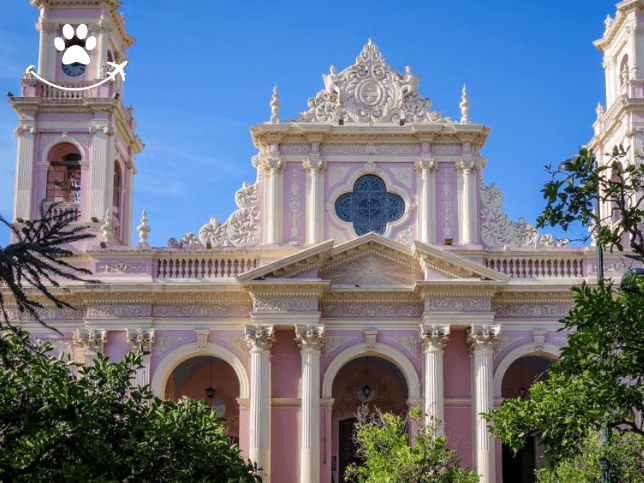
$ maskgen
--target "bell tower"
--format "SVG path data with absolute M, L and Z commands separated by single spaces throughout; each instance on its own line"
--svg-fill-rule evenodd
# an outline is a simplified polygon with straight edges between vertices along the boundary
M 118 9 L 121 4 L 118 0 L 29 0 L 40 12 L 36 28 L 40 34 L 37 69 L 28 68 L 20 82 L 20 96 L 9 96 L 9 102 L 20 118 L 15 133 L 18 137 L 14 222 L 19 226 L 24 220 L 37 218 L 39 202 L 60 203 L 61 208 L 75 210 L 78 214 L 78 222 L 86 225 L 97 234 L 108 212 L 118 222 L 114 244 L 130 244 L 132 211 L 133 177 L 136 172 L 134 156 L 144 148 L 136 134 L 132 107 L 126 108 L 123 103 L 124 75 L 108 75 L 127 60 L 126 51 L 135 41 L 124 28 L 125 19 Z M 95 239 L 75 248 L 81 250 L 97 244 L 99 240 Z M 25 58 L 25 68 L 30 63 Z
M 603 67 L 605 72 L 606 92 L 606 103 L 604 107 L 601 103 L 597 106 L 597 119 L 593 126 L 595 134 L 588 146 L 594 150 L 600 163 L 607 162 L 614 146 L 622 145 L 629 150 L 628 163 L 635 163 L 635 150 L 643 151 L 644 139 L 644 0 L 626 0 L 617 4 L 617 12 L 614 18 L 609 15 L 604 22 L 605 26 L 603 37 L 593 43 L 603 55 Z

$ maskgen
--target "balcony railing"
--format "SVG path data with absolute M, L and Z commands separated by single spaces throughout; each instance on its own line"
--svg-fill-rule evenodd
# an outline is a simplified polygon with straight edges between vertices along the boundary
M 89 89 L 72 91 L 61 89 L 42 83 L 38 83 L 37 88 L 37 92 L 40 97 L 58 99 L 78 99 L 94 97 L 94 88 Z M 61 82 L 58 83 L 63 87 L 72 88 L 77 88 L 86 87 L 92 84 L 91 82 Z
M 52 211 L 52 215 L 58 215 L 66 211 L 70 211 L 74 212 L 77 218 L 80 214 L 80 203 L 72 202 L 58 202 Z M 55 203 L 45 203 L 45 207 L 46 209 Z
M 586 258 L 585 255 L 577 253 L 563 254 L 552 255 L 523 255 L 509 254 L 487 256 L 485 260 L 486 267 L 500 272 L 513 278 L 552 278 L 556 279 L 575 278 L 580 278 L 585 276 L 583 269 L 583 262 Z
M 157 278 L 176 279 L 196 278 L 201 279 L 226 278 L 233 277 L 257 267 L 257 259 L 249 256 L 239 255 L 205 254 L 204 255 L 180 256 L 169 256 L 165 255 L 159 259 Z

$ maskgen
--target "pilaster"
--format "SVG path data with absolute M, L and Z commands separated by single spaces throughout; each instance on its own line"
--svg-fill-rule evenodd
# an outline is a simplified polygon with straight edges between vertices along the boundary
M 436 435 L 440 436 L 444 434 L 444 395 L 443 362 L 444 349 L 450 333 L 450 327 L 447 325 L 433 325 L 428 327 L 420 325 L 420 336 L 423 353 L 423 372 L 424 398 L 425 404 L 424 411 L 427 424 L 433 418 L 440 422 L 436 427 Z
M 320 356 L 324 338 L 324 326 L 301 326 L 295 325 L 296 339 L 301 350 L 302 392 L 301 411 L 300 483 L 319 483 L 320 477 Z
M 27 219 L 31 219 L 31 206 L 33 182 L 34 154 L 35 135 L 37 131 L 36 126 L 20 123 L 14 133 L 18 137 L 16 179 L 15 190 L 14 213 L 14 219 L 20 218 Z
M 310 154 L 308 158 L 304 163 L 304 168 L 308 173 L 309 178 L 308 183 L 309 189 L 306 198 L 306 244 L 316 244 L 322 241 L 323 211 L 324 204 L 323 193 L 325 163 L 321 158 L 319 150 L 319 145 L 322 140 L 322 135 L 310 135 L 309 140 L 311 143 Z
M 266 175 L 266 190 L 265 205 L 266 215 L 264 219 L 265 227 L 265 244 L 278 244 L 282 242 L 282 223 L 283 201 L 283 175 L 285 167 L 285 163 L 280 156 L 279 143 L 279 137 L 273 137 L 268 148 L 268 152 L 264 160 L 264 168 Z
M 111 146 L 113 143 L 113 132 L 105 125 L 93 125 L 88 129 L 92 135 L 91 184 L 90 217 L 95 217 L 101 219 L 105 216 L 106 211 L 112 207 L 112 198 L 113 162 L 111 162 Z
M 147 386 L 150 382 L 150 370 L 151 354 L 155 336 L 155 329 L 145 329 L 140 328 L 136 329 L 126 329 L 127 341 L 132 346 L 132 350 L 141 352 L 141 367 L 137 368 L 135 376 L 134 384 L 141 387 Z
M 437 162 L 432 159 L 431 155 L 423 155 L 416 163 L 417 172 L 420 176 L 419 184 L 418 231 L 420 240 L 426 243 L 436 244 L 436 205 L 435 201 L 436 185 L 436 176 Z
M 474 165 L 473 161 L 468 158 L 461 158 L 456 165 L 458 170 L 459 178 L 458 183 L 459 187 L 458 206 L 459 232 L 459 245 L 465 245 L 472 244 L 474 235 L 472 228 L 472 220 L 471 206 L 473 197 L 472 188 L 473 183 L 472 176 Z
M 473 463 L 477 473 L 481 476 L 481 483 L 496 483 L 495 472 L 494 442 L 488 432 L 486 420 L 480 415 L 493 408 L 493 365 L 494 347 L 499 335 L 500 325 L 472 325 L 468 332 L 467 340 L 471 347 L 472 363 L 472 387 L 473 441 Z
M 35 28 L 40 32 L 39 47 L 38 74 L 47 79 L 55 79 L 56 55 L 56 51 L 52 47 L 54 38 L 58 32 L 59 28 L 58 22 L 41 15 Z
M 271 471 L 270 464 L 271 390 L 270 350 L 275 339 L 273 326 L 268 326 L 256 325 L 252 326 L 245 326 L 245 340 L 250 350 L 251 358 L 251 383 L 249 425 L 249 459 L 258 465 L 262 470 L 263 481 L 270 483 Z

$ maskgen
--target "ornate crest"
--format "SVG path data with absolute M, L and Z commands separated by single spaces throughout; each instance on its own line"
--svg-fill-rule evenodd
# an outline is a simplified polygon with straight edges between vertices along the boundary
M 418 75 L 411 75 L 411 69 L 407 66 L 403 75 L 387 65 L 377 46 L 370 40 L 358 57 L 354 65 L 337 74 L 335 66 L 331 67 L 329 74 L 323 74 L 325 89 L 309 100 L 309 111 L 301 111 L 301 117 L 297 121 L 322 122 L 343 120 L 345 122 L 398 122 L 402 120 L 419 123 L 433 123 L 449 120 L 441 118 L 440 112 L 431 110 L 431 101 L 422 97 L 416 90 L 418 86 Z

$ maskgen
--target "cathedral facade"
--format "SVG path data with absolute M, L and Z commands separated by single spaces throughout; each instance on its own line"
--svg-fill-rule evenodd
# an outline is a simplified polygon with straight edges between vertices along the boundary
M 540 456 L 534 441 L 516 458 L 489 435 L 482 413 L 500 405 L 505 397 L 529 396 L 529 385 L 543 376 L 566 342 L 566 333 L 556 332 L 571 306 L 569 287 L 597 279 L 594 247 L 571 247 L 520 219 L 515 223 L 502 211 L 503 193 L 483 180 L 487 160 L 480 154 L 491 129 L 470 120 L 467 93 L 463 90 L 460 119 L 444 118 L 418 90 L 418 78 L 408 67 L 403 74 L 391 68 L 370 39 L 351 66 L 324 74 L 320 89 L 297 119 L 280 120 L 278 92 L 274 91 L 270 120 L 249 129 L 258 154 L 250 160 L 258 175 L 252 184 L 247 182 L 234 194 L 238 209 L 223 223 L 215 218 L 163 247 L 150 247 L 145 212 L 138 227 L 139 239 L 131 242 L 135 155 L 143 149 L 130 108 L 122 105 L 123 81 L 118 74 L 101 83 L 115 67 L 124 63 L 134 39 L 127 34 L 117 0 L 30 0 L 41 12 L 36 26 L 40 36 L 39 64 L 20 79 L 20 95 L 8 98 L 19 118 L 14 225 L 36 218 L 41 200 L 72 210 L 96 237 L 74 246 L 79 264 L 90 269 L 103 284 L 66 283 L 57 293 L 76 309 L 45 308 L 40 317 L 60 329 L 62 336 L 50 332 L 9 306 L 12 321 L 88 365 L 100 351 L 116 361 L 129 351 L 143 349 L 144 367 L 137 372 L 137 384 L 148 384 L 158 397 L 203 399 L 225 417 L 228 433 L 244 454 L 263 468 L 266 482 L 341 482 L 344 469 L 356 458 L 352 437 L 356 411 L 364 404 L 401 414 L 416 406 L 442 422 L 438 429 L 485 483 L 527 481 Z M 621 142 L 642 150 L 644 81 L 637 65 L 644 65 L 642 0 L 623 0 L 596 45 L 605 55 L 607 107 L 600 106 L 591 147 L 600 153 Z M 627 267 L 618 257 L 606 257 L 606 276 L 620 276 Z M 65 58 L 73 47 L 84 48 L 90 62 Z

